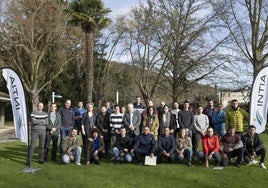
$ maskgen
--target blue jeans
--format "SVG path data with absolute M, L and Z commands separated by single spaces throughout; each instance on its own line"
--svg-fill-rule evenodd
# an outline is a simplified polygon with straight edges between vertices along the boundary
M 117 148 L 118 147 L 113 147 L 113 149 L 112 150 L 115 157 L 117 161 L 121 160 L 121 156 L 119 155 L 122 153 L 124 153 L 124 160 L 128 162 L 131 162 L 132 160 L 132 155 L 128 152 L 129 153 L 125 153 Z
M 79 145 L 76 149 L 71 151 L 71 155 L 75 157 L 76 158 L 75 163 L 80 163 L 81 157 L 81 155 L 82 149 Z M 67 163 L 66 164 L 70 163 L 70 158 L 68 154 L 64 154 L 62 157 L 63 163 Z
M 191 148 L 187 149 L 186 149 L 183 154 L 183 156 L 179 156 L 178 154 L 178 158 L 180 162 L 183 162 L 184 158 L 187 157 L 189 161 L 192 161 L 192 156 L 193 152 Z
M 72 127 L 68 126 L 69 127 L 61 127 L 60 130 L 60 138 L 61 136 L 60 143 L 60 151 L 62 154 L 62 142 L 65 138 L 71 134 Z
M 223 136 L 226 132 L 225 127 L 225 125 L 214 125 L 214 131 L 219 137 Z

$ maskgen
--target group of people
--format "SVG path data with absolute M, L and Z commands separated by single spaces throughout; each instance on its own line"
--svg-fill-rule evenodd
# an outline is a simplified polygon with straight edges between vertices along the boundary
M 108 101 L 96 112 L 92 103 L 87 103 L 85 109 L 82 102 L 78 102 L 76 108 L 71 108 L 71 100 L 66 100 L 64 106 L 57 111 L 57 107 L 54 103 L 50 105 L 50 109 L 48 113 L 43 111 L 44 106 L 41 102 L 37 104 L 37 110 L 33 111 L 31 115 L 32 124 L 31 139 L 31 143 L 26 164 L 30 165 L 36 143 L 39 137 L 39 163 L 42 164 L 47 160 L 50 143 L 52 140 L 52 145 L 51 160 L 57 161 L 58 140 L 60 135 L 60 155 L 63 163 L 69 163 L 74 160 L 76 165 L 81 165 L 81 155 L 85 154 L 85 163 L 88 167 L 93 163 L 100 164 L 100 158 L 111 155 L 116 164 L 124 162 L 132 162 L 134 156 L 139 164 L 144 164 L 144 159 L 146 155 L 152 157 L 157 156 L 157 163 L 162 163 L 165 159 L 169 162 L 174 162 L 175 158 L 181 163 L 185 163 L 189 166 L 192 166 L 192 160 L 199 160 L 208 168 L 211 159 L 214 159 L 216 166 L 226 166 L 230 164 L 232 158 L 237 157 L 235 164 L 238 168 L 243 160 L 248 165 L 255 163 L 255 158 L 261 155 L 259 165 L 266 170 L 265 161 L 266 150 L 260 137 L 256 132 L 255 126 L 250 125 L 246 134 L 242 133 L 244 129 L 243 124 L 248 116 L 247 112 L 238 106 L 238 101 L 234 99 L 231 103 L 231 107 L 226 111 L 223 110 L 223 105 L 219 104 L 215 108 L 213 100 L 209 100 L 206 109 L 199 105 L 195 114 L 191 109 L 189 101 L 183 102 L 183 109 L 180 109 L 177 102 L 173 102 L 173 108 L 171 109 L 163 102 L 160 103 L 159 107 L 155 108 L 152 101 L 149 101 L 147 110 L 141 103 L 141 99 L 138 95 L 135 102 L 127 104 L 127 109 L 116 105 L 113 109 Z M 202 141 L 202 150 L 198 151 L 198 143 Z

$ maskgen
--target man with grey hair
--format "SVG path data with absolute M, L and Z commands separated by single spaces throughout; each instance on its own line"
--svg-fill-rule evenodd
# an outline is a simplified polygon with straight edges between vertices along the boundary
M 129 103 L 127 107 L 128 108 L 128 112 L 125 114 L 124 119 L 124 126 L 127 130 L 128 134 L 133 140 L 134 142 L 135 137 L 139 135 L 139 127 L 141 123 L 141 116 L 139 112 L 138 111 L 134 111 L 134 108 L 132 103 Z
M 72 129 L 74 125 L 74 111 L 71 107 L 71 100 L 67 99 L 65 102 L 65 106 L 59 109 L 59 113 L 61 116 L 61 123 L 62 123 L 60 131 L 61 142 L 60 143 L 60 147 L 62 146 L 62 142 L 65 137 L 70 135 Z M 62 152 L 62 147 L 60 150 L 61 154 Z

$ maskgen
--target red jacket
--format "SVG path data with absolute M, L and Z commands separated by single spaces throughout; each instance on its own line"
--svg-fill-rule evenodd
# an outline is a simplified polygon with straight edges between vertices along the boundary
M 213 153 L 219 152 L 220 147 L 219 144 L 218 136 L 216 135 L 212 135 L 214 136 L 210 137 L 207 135 L 206 135 L 202 137 L 202 142 L 203 150 L 206 155 L 209 155 L 211 152 L 215 152 Z

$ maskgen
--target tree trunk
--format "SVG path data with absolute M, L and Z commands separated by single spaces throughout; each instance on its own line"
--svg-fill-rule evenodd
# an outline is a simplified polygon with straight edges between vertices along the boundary
M 94 31 L 90 31 L 92 32 L 87 32 L 85 33 L 86 37 L 85 48 L 85 53 L 86 59 L 85 57 L 86 69 L 86 73 L 87 97 L 87 102 L 92 102 L 93 89 L 94 69 L 94 47 L 95 35 Z
M 36 110 L 37 109 L 37 105 L 39 101 L 40 103 L 39 98 L 39 93 L 35 90 L 31 90 L 30 94 L 31 92 L 31 97 L 30 95 L 32 104 L 32 110 Z

